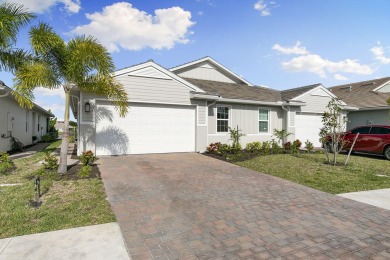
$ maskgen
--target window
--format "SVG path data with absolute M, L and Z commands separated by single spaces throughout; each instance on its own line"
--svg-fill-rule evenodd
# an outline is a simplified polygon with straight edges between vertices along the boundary
M 368 134 L 370 131 L 371 127 L 359 127 L 361 128 L 357 128 L 351 131 L 353 135 L 354 134 L 358 134 L 356 133 L 364 134 Z
M 378 127 L 372 127 L 371 132 L 370 130 L 370 134 L 377 134 L 379 135 L 390 134 L 390 128 Z
M 229 107 L 225 107 L 219 106 L 221 107 L 217 107 L 217 132 L 228 132 L 229 122 Z
M 267 109 L 259 109 L 259 133 L 269 133 L 269 110 Z

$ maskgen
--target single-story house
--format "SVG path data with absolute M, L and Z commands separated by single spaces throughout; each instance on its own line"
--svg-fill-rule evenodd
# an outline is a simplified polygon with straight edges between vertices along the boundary
M 268 141 L 276 139 L 273 135 L 273 129 L 285 129 L 291 133 L 288 140 L 300 139 L 303 143 L 308 139 L 316 146 L 320 146 L 319 133 L 322 124 L 321 117 L 328 103 L 335 95 L 322 85 L 318 84 L 282 91 L 254 85 L 211 58 L 207 57 L 169 69 L 165 68 L 151 61 L 118 70 L 114 74 L 116 80 L 122 83 L 128 94 L 129 114 L 122 119 L 116 111 L 113 104 L 103 97 L 73 89 L 71 93 L 71 107 L 79 126 L 78 153 L 91 149 L 98 155 L 112 155 L 179 152 L 204 152 L 208 144 L 215 142 L 229 143 L 229 127 L 238 128 L 246 136 L 242 136 L 242 145 L 255 141 Z M 347 110 L 347 105 L 342 101 L 341 105 Z M 345 114 L 340 116 L 340 121 Z
M 380 124 L 390 125 L 390 107 L 387 102 L 390 97 L 390 77 L 383 78 L 343 85 L 336 86 L 329 88 L 332 93 L 340 98 L 349 105 L 357 107 L 359 110 L 348 112 L 348 119 L 347 128 L 350 129 L 361 125 Z
M 11 136 L 16 138 L 25 146 L 33 144 L 34 141 L 39 141 L 42 136 L 48 132 L 50 118 L 55 116 L 53 114 L 34 103 L 34 107 L 31 109 L 21 107 L 12 95 L 12 89 L 8 87 L 0 80 L 0 151 L 11 151 Z

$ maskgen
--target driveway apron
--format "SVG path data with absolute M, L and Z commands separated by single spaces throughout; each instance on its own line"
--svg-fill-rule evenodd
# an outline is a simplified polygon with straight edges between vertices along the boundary
M 390 259 L 390 211 L 329 194 L 287 181 L 198 154 L 190 153 L 180 154 L 159 154 L 112 157 L 101 157 L 99 166 L 105 186 L 108 198 L 121 229 L 128 251 L 133 259 L 263 259 L 274 258 L 297 259 L 307 258 L 318 259 Z

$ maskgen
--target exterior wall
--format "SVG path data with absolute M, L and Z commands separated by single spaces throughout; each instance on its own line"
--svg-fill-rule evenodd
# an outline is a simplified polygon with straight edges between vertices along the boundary
M 347 115 L 348 119 L 347 128 L 348 130 L 361 125 L 374 124 L 383 124 L 390 125 L 390 109 L 386 110 L 377 110 L 361 111 L 357 111 L 349 112 Z
M 90 150 L 94 152 L 95 152 L 95 143 L 96 139 L 95 136 L 96 132 L 95 125 L 93 124 L 79 124 L 78 143 L 78 153 L 79 155 L 83 152 Z
M 218 103 L 208 107 L 208 137 L 207 144 L 213 143 L 213 142 L 230 143 L 229 139 L 230 137 L 228 133 L 216 133 L 217 110 L 216 107 L 220 105 L 225 106 L 225 105 L 230 107 L 230 117 L 229 126 L 233 128 L 237 127 L 246 135 L 241 138 L 243 147 L 249 142 L 258 141 L 269 141 L 275 138 L 272 134 L 275 128 L 280 130 L 283 129 L 283 111 L 281 107 L 272 107 L 252 105 L 236 104 Z M 259 115 L 258 108 L 265 108 L 270 110 L 269 116 L 270 118 L 269 129 L 269 133 L 259 133 Z
M 177 104 L 190 105 L 190 91 L 191 90 L 174 80 L 167 79 L 151 78 L 139 77 L 124 75 L 122 75 L 115 78 L 118 82 L 122 83 L 128 95 L 129 100 L 133 102 L 163 103 L 170 104 Z
M 331 98 L 330 96 L 326 96 L 312 95 L 309 93 L 301 98 L 300 100 L 307 103 L 306 104 L 306 105 L 301 107 L 300 113 L 301 112 L 303 112 L 322 113 L 327 110 L 326 108 Z
M 187 68 L 182 71 L 176 71 L 175 73 L 180 76 L 182 77 L 198 79 L 215 81 L 231 83 L 238 83 L 238 82 L 219 71 L 211 64 L 210 65 L 207 61 L 189 69 Z
M 37 136 L 38 140 L 47 133 L 47 118 L 49 117 L 37 111 L 26 109 L 20 107 L 17 102 L 9 98 L 5 97 L 6 98 L 0 98 L 1 105 L 0 112 L 0 135 L 9 136 L 12 134 L 12 136 L 18 139 L 25 145 L 29 145 L 33 143 L 32 136 Z M 0 151 L 7 151 L 11 150 L 11 145 L 10 138 L 6 137 L 7 138 L 0 137 Z M 14 120 L 10 121 L 13 116 Z M 39 124 L 39 131 L 38 128 L 38 122 Z

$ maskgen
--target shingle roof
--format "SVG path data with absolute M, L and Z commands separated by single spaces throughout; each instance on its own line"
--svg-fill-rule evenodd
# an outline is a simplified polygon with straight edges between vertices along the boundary
M 355 106 L 361 108 L 380 107 L 387 106 L 387 99 L 390 98 L 390 93 L 382 93 L 376 92 L 373 90 L 389 81 L 390 81 L 390 76 L 385 78 L 378 79 L 372 80 L 359 82 L 336 86 L 329 88 L 331 92 L 340 98 L 350 106 Z
M 299 96 L 312 89 L 317 87 L 322 84 L 312 84 L 314 85 L 305 86 L 292 89 L 285 90 L 281 91 L 281 98 L 284 100 L 289 100 Z
M 238 99 L 258 101 L 274 102 L 281 101 L 281 93 L 280 91 L 262 87 L 254 87 L 243 84 L 229 83 L 221 82 L 206 80 L 193 79 L 189 78 L 183 78 L 187 81 L 197 86 L 202 89 L 208 93 L 217 94 L 224 98 L 233 99 Z

